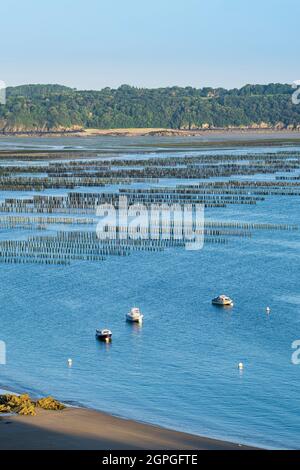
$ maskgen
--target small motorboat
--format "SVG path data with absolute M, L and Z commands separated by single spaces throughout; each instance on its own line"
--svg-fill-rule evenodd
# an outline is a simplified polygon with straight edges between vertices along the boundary
M 112 339 L 112 332 L 108 329 L 103 329 L 101 330 L 97 329 L 96 332 L 96 338 L 101 341 L 109 343 Z
M 234 305 L 233 300 L 229 297 L 225 295 L 220 295 L 212 300 L 212 304 L 220 306 L 232 306 Z
M 129 313 L 126 314 L 126 320 L 130 322 L 141 323 L 143 320 L 143 314 L 141 313 L 139 308 L 135 307 L 131 309 Z

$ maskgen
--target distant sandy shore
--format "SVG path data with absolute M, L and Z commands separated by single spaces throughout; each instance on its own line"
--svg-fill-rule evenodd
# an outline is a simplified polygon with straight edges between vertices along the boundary
M 52 411 L 38 410 L 37 416 L 23 416 L 17 415 L 0 417 L 0 450 L 7 450 L 119 450 L 158 450 L 162 449 L 169 450 L 181 449 L 202 450 L 235 450 L 252 449 L 249 447 L 179 432 L 116 417 L 90 409 L 74 408 L 68 408 L 62 411 Z
M 289 139 L 300 139 L 300 129 L 294 129 L 256 128 L 232 128 L 198 129 L 184 130 L 161 128 L 121 128 L 117 129 L 80 129 L 68 130 L 46 131 L 29 131 L 7 132 L 0 132 L 0 137 L 29 137 L 95 137 L 99 136 L 118 137 L 198 137 L 209 140 L 226 140 L 234 138 L 240 138 L 244 139 L 249 137 L 249 139 L 261 138 L 278 139 L 276 138 Z
M 127 136 L 131 137 L 146 136 L 187 137 L 193 137 L 202 136 L 204 137 L 222 135 L 246 135 L 250 136 L 269 135 L 281 135 L 300 136 L 300 130 L 278 129 L 264 128 L 260 129 L 254 128 L 253 129 L 247 128 L 213 129 L 199 129 L 184 130 L 160 128 L 122 128 L 120 129 L 85 129 L 74 134 L 80 136 Z

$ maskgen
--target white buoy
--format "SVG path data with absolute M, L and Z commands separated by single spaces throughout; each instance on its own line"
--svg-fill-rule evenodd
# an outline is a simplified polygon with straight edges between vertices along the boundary
M 244 369 L 244 365 L 241 361 L 238 365 L 239 370 L 243 370 Z
M 73 362 L 71 358 L 69 358 L 67 362 L 69 367 L 72 367 L 72 364 Z
M 271 311 L 271 308 L 269 307 L 266 308 L 266 312 L 268 315 Z

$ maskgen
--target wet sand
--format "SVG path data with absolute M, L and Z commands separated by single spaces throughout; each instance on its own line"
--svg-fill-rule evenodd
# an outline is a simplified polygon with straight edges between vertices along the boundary
M 7 450 L 139 450 L 165 450 L 180 449 L 203 450 L 236 450 L 251 449 L 250 447 L 179 432 L 116 417 L 97 411 L 79 408 L 68 408 L 62 411 L 52 411 L 38 410 L 37 416 L 23 416 L 17 415 L 0 417 L 0 450 Z

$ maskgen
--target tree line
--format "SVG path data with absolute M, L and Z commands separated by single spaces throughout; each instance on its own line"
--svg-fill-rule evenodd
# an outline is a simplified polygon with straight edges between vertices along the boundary
M 300 107 L 292 103 L 293 88 L 287 84 L 269 84 L 267 85 L 247 85 L 239 89 L 210 88 L 176 87 L 149 89 L 123 85 L 116 89 L 106 88 L 98 91 L 90 90 L 79 90 L 59 85 L 29 85 L 7 88 L 7 99 L 5 105 L 0 105 L 0 131 L 26 131 L 42 130 L 46 131 L 77 128 L 99 128 L 103 129 L 118 128 L 157 128 L 188 129 L 208 127 L 217 128 L 262 125 L 269 126 L 296 127 L 300 125 Z

